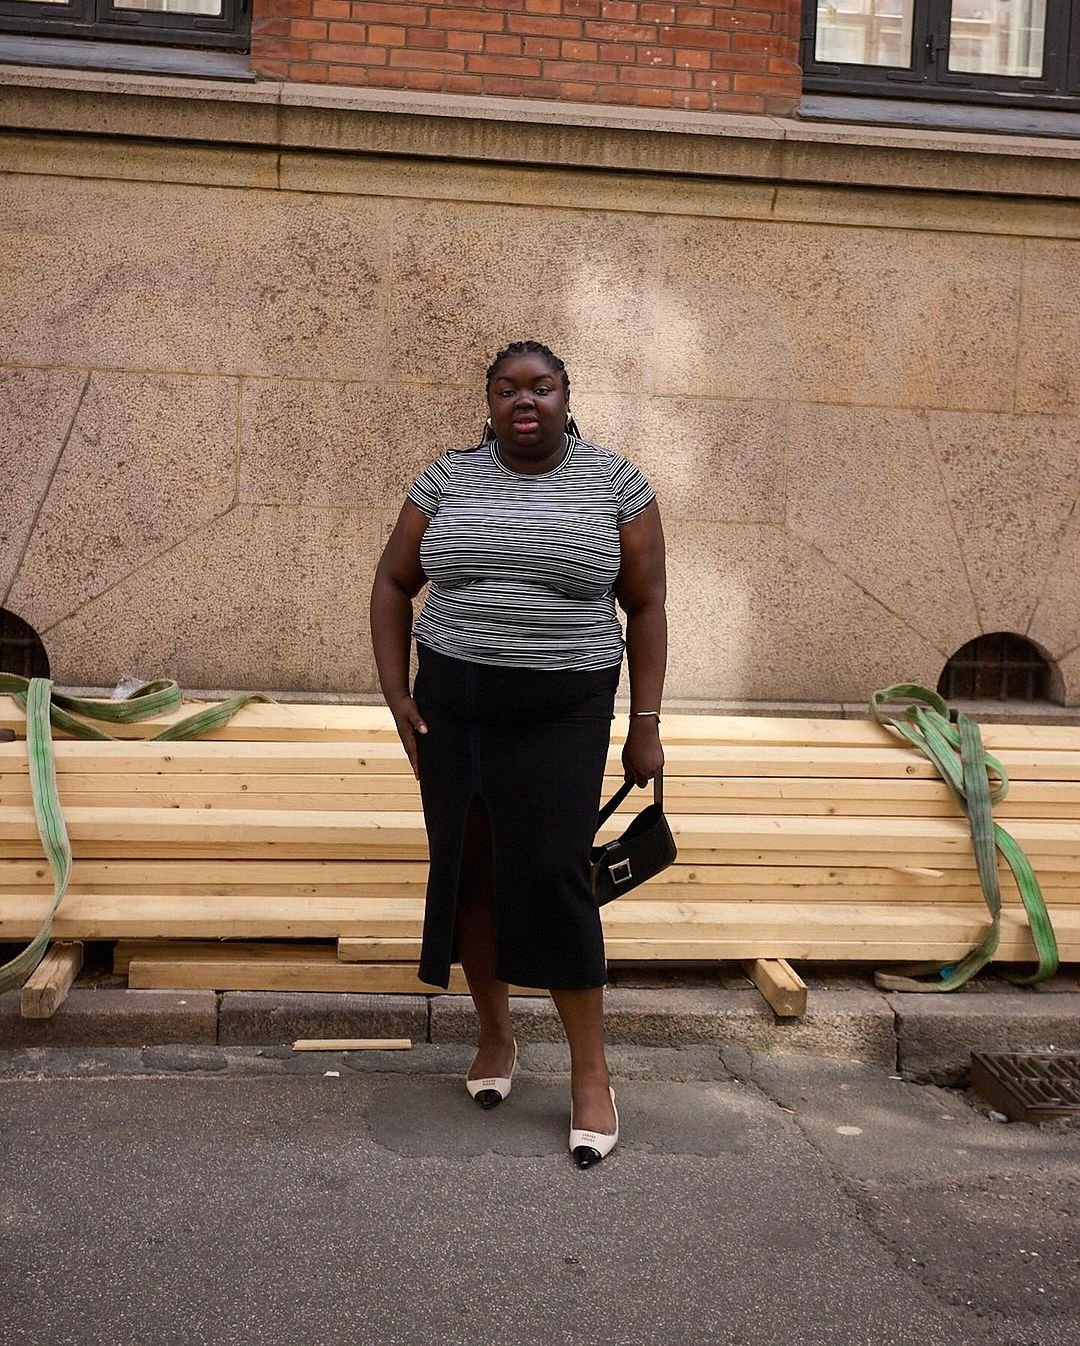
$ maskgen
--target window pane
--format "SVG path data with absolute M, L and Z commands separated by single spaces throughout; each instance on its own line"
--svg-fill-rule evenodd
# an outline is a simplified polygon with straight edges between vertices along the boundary
M 1020 77 L 1041 77 L 1043 69 L 1046 0 L 952 0 L 949 55 L 949 71 Z
M 908 68 L 911 64 L 913 0 L 840 0 L 830 3 L 818 0 L 815 57 L 818 61 Z
M 223 0 L 113 0 L 114 8 L 118 9 L 212 16 L 217 17 L 221 15 Z

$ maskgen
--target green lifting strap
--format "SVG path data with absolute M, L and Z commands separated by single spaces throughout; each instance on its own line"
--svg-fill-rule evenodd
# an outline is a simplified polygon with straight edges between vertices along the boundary
M 53 901 L 38 932 L 27 947 L 0 967 L 0 993 L 20 986 L 43 958 L 50 939 L 53 921 L 71 878 L 72 852 L 57 788 L 52 732 L 52 725 L 77 738 L 117 742 L 115 737 L 86 722 L 90 719 L 113 723 L 133 723 L 178 708 L 183 700 L 177 682 L 163 679 L 143 684 L 118 701 L 98 701 L 57 694 L 50 680 L 0 673 L 0 694 L 10 695 L 25 710 L 28 766 L 36 824 L 53 876 Z M 239 709 L 253 702 L 269 702 L 273 699 L 261 693 L 246 693 L 195 713 L 158 732 L 146 741 L 171 741 L 196 737 L 224 726 Z
M 896 971 L 875 971 L 875 982 L 881 989 L 922 992 L 947 992 L 962 986 L 992 959 L 998 947 L 1000 935 L 1001 899 L 996 852 L 1000 852 L 1013 874 L 1026 911 L 1038 961 L 1037 969 L 1025 975 L 1006 973 L 1016 984 L 1034 984 L 1050 978 L 1058 967 L 1058 949 L 1051 922 L 1038 881 L 1027 858 L 1015 839 L 992 819 L 992 804 L 1006 797 L 1009 781 L 1002 764 L 986 753 L 977 723 L 963 712 L 950 712 L 946 702 L 936 693 L 917 684 L 900 684 L 874 692 L 869 707 L 877 722 L 893 728 L 934 764 L 968 819 L 979 880 L 992 922 L 980 943 L 955 966 L 932 962 L 907 965 Z M 892 702 L 910 702 L 902 716 L 888 714 L 883 707 Z

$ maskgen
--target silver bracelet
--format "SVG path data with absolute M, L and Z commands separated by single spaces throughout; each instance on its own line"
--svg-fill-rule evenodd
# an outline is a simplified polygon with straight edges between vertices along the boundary
M 649 711 L 637 711 L 631 712 L 631 717 L 642 716 L 653 716 L 659 724 L 660 722 L 660 713 L 656 711 L 647 710 Z

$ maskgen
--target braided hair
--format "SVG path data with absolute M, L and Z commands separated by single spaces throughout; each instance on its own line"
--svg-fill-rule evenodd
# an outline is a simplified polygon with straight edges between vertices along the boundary
M 570 390 L 570 382 L 564 362 L 545 345 L 535 341 L 528 340 L 509 343 L 506 347 L 499 351 L 486 372 L 485 392 L 489 392 L 491 382 L 504 362 L 514 356 L 533 354 L 540 356 L 547 364 L 552 373 L 560 376 L 565 396 L 569 400 Z M 566 432 L 575 438 L 582 438 L 581 433 L 573 416 L 568 416 Z M 488 419 L 485 424 L 481 443 L 492 442 L 496 437 Z

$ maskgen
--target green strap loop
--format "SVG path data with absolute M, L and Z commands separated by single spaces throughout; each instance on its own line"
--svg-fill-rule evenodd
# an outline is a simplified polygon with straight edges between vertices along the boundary
M 954 966 L 934 962 L 911 964 L 893 972 L 875 971 L 875 982 L 881 989 L 923 992 L 948 992 L 961 986 L 992 960 L 1000 942 L 1001 895 L 997 862 L 998 852 L 1010 867 L 1026 911 L 1037 956 L 1037 968 L 1029 974 L 1005 974 L 1017 984 L 1035 984 L 1053 976 L 1058 964 L 1058 950 L 1052 924 L 1036 877 L 1028 859 L 1013 837 L 992 819 L 992 805 L 1007 796 L 1008 777 L 1001 763 L 986 753 L 977 723 L 961 711 L 951 717 L 946 702 L 935 692 L 915 684 L 900 684 L 872 693 L 869 711 L 880 724 L 893 728 L 934 763 L 968 820 L 979 881 L 992 921 L 981 942 Z M 885 705 L 900 701 L 910 702 L 902 718 L 885 712 Z
M 34 812 L 38 832 L 53 875 L 53 900 L 39 931 L 23 950 L 0 967 L 0 993 L 17 987 L 30 975 L 43 957 L 50 939 L 53 921 L 71 879 L 72 853 L 58 791 L 52 737 L 52 725 L 75 737 L 100 741 L 117 741 L 116 737 L 96 728 L 88 719 L 120 724 L 137 722 L 177 708 L 183 703 L 177 682 L 163 678 L 139 686 L 120 701 L 98 701 L 56 693 L 50 680 L 0 673 L 0 694 L 9 694 L 26 712 L 27 755 Z M 148 741 L 172 741 L 195 737 L 224 726 L 239 709 L 254 702 L 272 702 L 272 698 L 260 693 L 247 693 L 197 712 L 153 735 Z

